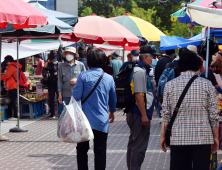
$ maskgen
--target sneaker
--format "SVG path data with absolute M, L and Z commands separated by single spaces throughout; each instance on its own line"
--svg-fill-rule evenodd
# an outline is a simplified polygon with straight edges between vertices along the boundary
M 9 138 L 5 137 L 7 136 L 0 135 L 0 141 L 9 141 Z
M 159 124 L 161 124 L 162 120 L 162 116 L 159 120 Z

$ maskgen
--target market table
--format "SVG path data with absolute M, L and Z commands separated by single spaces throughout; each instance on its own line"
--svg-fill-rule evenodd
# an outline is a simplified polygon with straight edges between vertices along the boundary
M 43 115 L 45 112 L 44 105 L 44 101 L 48 101 L 48 99 L 43 99 L 39 101 L 22 101 L 18 102 L 20 103 L 20 116 L 22 117 L 26 116 L 30 117 L 30 119 L 36 118 Z

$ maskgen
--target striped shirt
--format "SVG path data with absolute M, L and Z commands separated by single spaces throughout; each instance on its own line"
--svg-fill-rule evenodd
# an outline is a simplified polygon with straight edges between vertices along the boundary
M 192 84 L 189 89 L 180 107 L 172 128 L 171 139 L 171 145 L 197 145 L 212 144 L 214 143 L 213 139 L 212 128 L 219 127 L 219 122 L 218 120 L 219 116 L 219 112 L 217 99 L 215 89 L 210 81 L 204 78 L 198 77 Z M 180 76 L 172 80 L 167 83 L 164 90 L 164 95 L 162 107 L 163 108 L 162 113 L 164 123 L 169 123 L 175 107 L 184 89 L 188 82 L 196 73 L 194 72 L 182 72 Z

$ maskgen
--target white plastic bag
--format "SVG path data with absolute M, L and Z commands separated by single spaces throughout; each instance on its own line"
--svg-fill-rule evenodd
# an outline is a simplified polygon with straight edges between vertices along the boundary
M 79 143 L 87 141 L 94 139 L 94 136 L 90 125 L 88 120 L 82 110 L 79 105 L 73 97 L 72 96 L 69 105 L 65 105 L 64 108 L 65 106 L 67 110 L 65 115 L 64 116 L 60 129 L 60 138 L 62 142 L 75 143 Z

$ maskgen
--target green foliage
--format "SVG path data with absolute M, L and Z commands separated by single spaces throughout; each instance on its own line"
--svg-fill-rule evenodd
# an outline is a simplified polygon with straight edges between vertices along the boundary
M 169 36 L 177 36 L 185 38 L 191 38 L 191 31 L 189 27 L 189 24 L 185 25 L 187 24 L 180 23 L 177 21 L 175 22 L 173 22 L 172 25 L 172 31 L 170 31 L 170 32 L 166 30 L 167 31 L 164 31 L 165 34 Z M 197 35 L 197 34 L 201 33 L 203 27 L 201 26 L 195 26 L 194 28 L 193 26 L 192 32 L 193 36 Z
M 169 1 L 165 3 L 162 3 L 157 0 L 127 0 L 123 1 L 115 0 L 81 0 L 81 7 L 88 7 L 81 11 L 81 17 L 90 15 L 93 13 L 100 16 L 109 17 L 114 17 L 122 15 L 128 12 L 131 16 L 135 16 L 143 19 L 153 24 L 167 35 L 174 36 L 179 36 L 185 38 L 190 38 L 191 34 L 191 30 L 189 29 L 189 25 L 177 22 L 172 22 L 170 15 L 180 9 L 181 9 L 180 5 L 182 2 L 173 1 Z M 194 36 L 201 32 L 202 27 L 196 26 L 192 30 Z
M 82 10 L 82 12 L 80 16 L 82 17 L 91 15 L 93 12 L 91 8 L 90 7 L 86 7 L 86 9 Z

